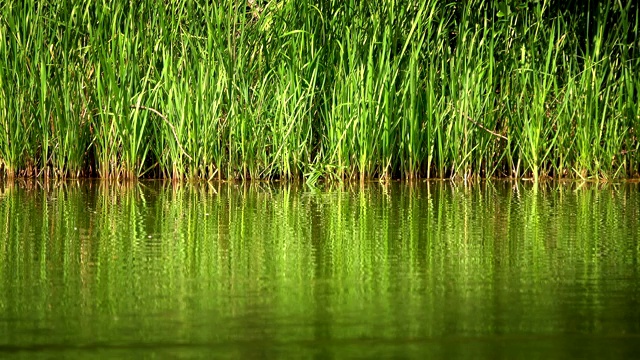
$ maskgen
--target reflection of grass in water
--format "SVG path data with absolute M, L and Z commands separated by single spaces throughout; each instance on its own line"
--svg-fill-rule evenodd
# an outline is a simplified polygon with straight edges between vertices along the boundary
M 392 337 L 400 335 L 415 338 L 448 334 L 479 334 L 496 331 L 527 332 L 565 331 L 571 319 L 563 319 L 571 291 L 586 286 L 585 302 L 574 306 L 590 309 L 584 320 L 593 319 L 591 331 L 605 330 L 611 325 L 594 323 L 607 307 L 607 291 L 625 291 L 605 279 L 615 277 L 634 279 L 638 249 L 627 240 L 638 237 L 638 194 L 636 185 L 578 188 L 573 184 L 537 186 L 500 182 L 460 188 L 442 182 L 408 186 L 369 184 L 365 191 L 355 187 L 313 193 L 299 187 L 238 186 L 231 184 L 193 186 L 146 183 L 122 186 L 94 183 L 88 186 L 58 186 L 45 191 L 7 185 L 0 206 L 0 279 L 0 304 L 17 316 L 32 311 L 35 317 L 64 316 L 56 319 L 72 329 L 89 329 L 96 338 L 109 339 L 124 326 L 113 319 L 135 321 L 135 337 L 152 337 L 163 331 L 185 340 L 194 334 L 192 326 L 206 320 L 233 325 L 209 328 L 202 341 L 258 336 L 250 331 L 238 336 L 235 326 L 253 328 L 267 325 L 269 341 L 313 338 L 320 325 L 332 337 Z M 45 289 L 35 295 L 26 283 Z M 549 324 L 535 319 L 548 319 L 546 314 L 557 314 Z M 589 307 L 589 302 L 601 302 L 600 310 Z
M 591 13 L 562 11 L 559 2 L 533 2 L 505 8 L 505 2 L 460 1 L 314 2 L 309 0 L 248 2 L 231 0 L 196 3 L 182 0 L 170 2 L 142 1 L 134 6 L 121 0 L 102 7 L 89 2 L 65 3 L 29 0 L 19 5 L 0 6 L 0 120 L 0 173 L 7 176 L 74 177 L 93 174 L 106 178 L 136 178 L 144 175 L 171 178 L 309 178 L 433 177 L 514 176 L 596 177 L 605 179 L 638 175 L 637 111 L 640 57 L 634 39 L 638 39 L 637 6 L 633 1 L 607 2 Z

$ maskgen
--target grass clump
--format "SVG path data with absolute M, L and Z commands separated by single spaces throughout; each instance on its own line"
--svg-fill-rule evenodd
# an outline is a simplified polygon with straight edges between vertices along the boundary
M 597 3 L 513 0 L 498 2 L 435 0 L 421 2 L 392 0 L 382 2 L 225 0 L 216 2 L 154 1 L 97 3 L 86 1 L 26 1 L 19 4 L 0 0 L 0 128 L 0 171 L 6 176 L 135 178 L 144 177 L 223 179 L 355 179 L 375 178 L 572 177 L 608 179 L 639 176 L 637 127 L 640 60 L 638 49 L 638 6 L 632 1 Z

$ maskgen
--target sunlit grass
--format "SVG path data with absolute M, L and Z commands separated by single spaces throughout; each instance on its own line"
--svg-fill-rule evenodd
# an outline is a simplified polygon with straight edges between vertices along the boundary
M 7 176 L 135 178 L 156 177 L 179 179 L 342 179 L 395 178 L 560 177 L 609 179 L 638 176 L 640 160 L 637 137 L 640 58 L 638 51 L 638 6 L 631 1 L 602 4 L 587 13 L 567 12 L 548 2 L 423 1 L 345 2 L 223 0 L 218 2 L 144 1 L 134 6 L 122 0 L 103 5 L 90 2 L 30 2 L 17 3 L 0 1 L 0 133 L 0 173 Z

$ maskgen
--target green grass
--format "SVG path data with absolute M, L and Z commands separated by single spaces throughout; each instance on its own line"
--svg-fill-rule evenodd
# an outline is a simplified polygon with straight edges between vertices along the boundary
M 532 177 L 616 179 L 640 175 L 637 132 L 640 116 L 637 110 L 640 68 L 638 6 L 629 0 L 593 6 L 588 11 L 565 9 L 559 2 L 514 0 L 490 4 L 480 1 L 416 1 L 388 0 L 383 2 L 224 0 L 216 2 L 154 1 L 104 3 L 82 2 L 25 1 L 21 4 L 0 0 L 0 128 L 0 175 L 8 176 L 135 178 L 156 177 L 179 179 L 317 179 Z

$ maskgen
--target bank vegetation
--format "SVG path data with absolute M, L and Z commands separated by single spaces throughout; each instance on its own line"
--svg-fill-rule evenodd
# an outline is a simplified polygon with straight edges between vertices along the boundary
M 135 178 L 145 177 L 217 179 L 317 179 L 533 177 L 611 179 L 637 177 L 640 170 L 638 147 L 640 72 L 638 6 L 630 0 L 600 2 L 512 0 L 500 2 L 437 0 L 419 1 L 265 0 L 20 1 L 0 0 L 0 172 L 3 176 Z

